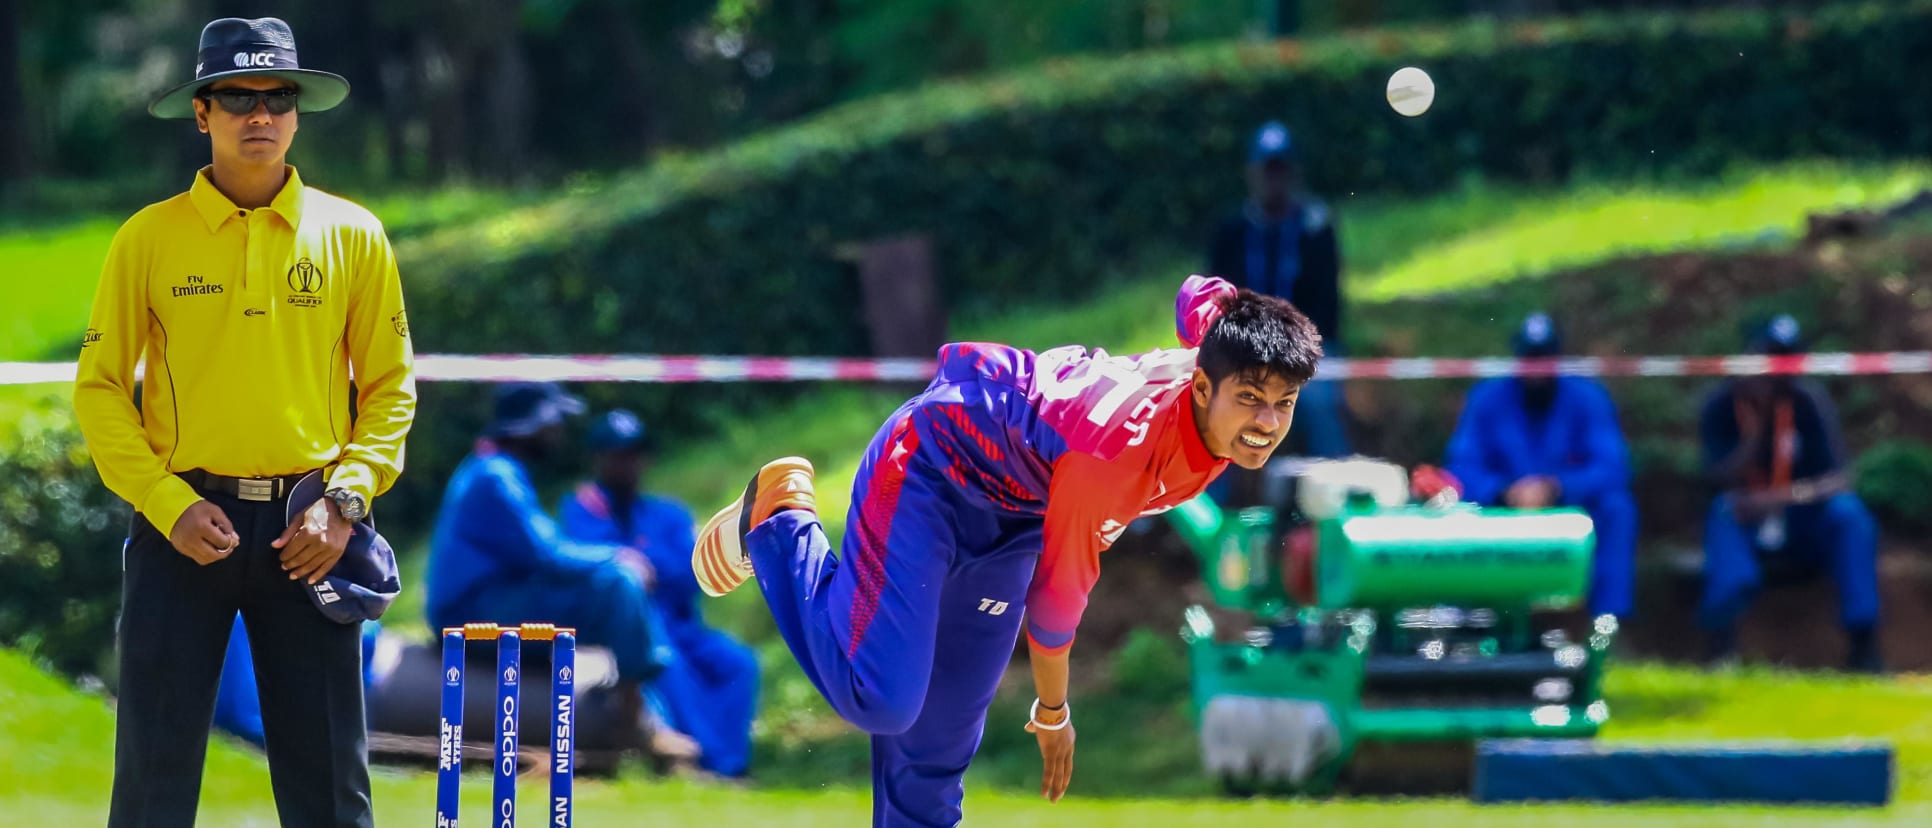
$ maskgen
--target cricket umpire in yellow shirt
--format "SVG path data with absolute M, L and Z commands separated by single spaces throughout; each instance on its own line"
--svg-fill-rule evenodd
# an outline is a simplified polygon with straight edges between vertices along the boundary
M 340 76 L 300 68 L 292 33 L 280 19 L 227 19 L 210 22 L 201 35 L 194 79 L 162 94 L 148 108 L 157 117 L 190 119 L 211 138 L 212 164 L 195 173 L 189 191 L 143 209 L 121 227 L 111 244 L 80 353 L 74 405 L 90 451 L 106 485 L 137 511 L 124 557 L 115 774 L 109 826 L 190 826 L 194 821 L 219 673 L 237 611 L 247 626 L 256 667 L 269 765 L 281 826 L 372 826 L 359 627 L 325 587 L 357 554 L 351 539 L 372 503 L 399 475 L 416 401 L 412 353 L 397 265 L 380 222 L 363 207 L 307 186 L 285 159 L 303 113 L 327 110 L 345 100 L 349 84 Z M 144 382 L 136 408 L 137 365 Z

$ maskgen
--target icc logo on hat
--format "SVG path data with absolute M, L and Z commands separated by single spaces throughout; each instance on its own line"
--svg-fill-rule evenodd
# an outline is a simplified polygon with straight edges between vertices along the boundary
M 347 80 L 336 74 L 302 67 L 288 23 L 276 18 L 221 18 L 204 26 L 195 54 L 193 78 L 173 85 L 152 99 L 147 111 L 156 117 L 186 119 L 196 115 L 192 101 L 201 90 L 227 77 L 266 76 L 283 79 L 300 89 L 299 112 L 307 113 L 326 111 L 342 103 L 350 92 Z

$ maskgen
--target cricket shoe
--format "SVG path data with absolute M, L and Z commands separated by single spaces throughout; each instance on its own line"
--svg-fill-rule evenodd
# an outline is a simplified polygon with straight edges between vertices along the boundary
M 814 471 L 809 461 L 800 457 L 787 457 L 769 462 L 753 477 L 741 497 L 711 517 L 699 534 L 693 552 L 693 571 L 702 590 L 713 598 L 729 593 L 752 575 L 753 570 L 744 548 L 744 539 L 751 529 L 781 510 L 798 509 L 816 514 L 816 501 L 813 480 Z

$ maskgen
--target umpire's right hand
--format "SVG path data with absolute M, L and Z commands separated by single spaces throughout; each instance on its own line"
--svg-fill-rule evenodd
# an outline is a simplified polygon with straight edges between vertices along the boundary
M 201 500 L 190 506 L 177 521 L 169 534 L 170 542 L 176 550 L 200 564 L 205 565 L 225 558 L 238 546 L 239 538 L 230 521 L 221 508 L 208 500 Z

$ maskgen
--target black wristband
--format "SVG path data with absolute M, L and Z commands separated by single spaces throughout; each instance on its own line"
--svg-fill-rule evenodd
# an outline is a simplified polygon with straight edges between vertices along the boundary
M 1061 705 L 1055 706 L 1047 705 L 1043 703 L 1039 704 L 1040 709 L 1051 711 L 1058 711 L 1066 709 L 1066 704 L 1064 701 Z

